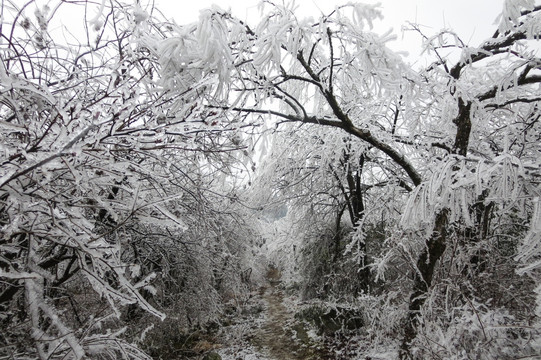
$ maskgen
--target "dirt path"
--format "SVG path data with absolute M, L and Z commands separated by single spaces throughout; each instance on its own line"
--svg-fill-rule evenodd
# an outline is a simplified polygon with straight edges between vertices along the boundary
M 253 344 L 262 352 L 271 359 L 282 360 L 298 360 L 321 359 L 327 358 L 320 350 L 316 349 L 310 341 L 303 327 L 295 321 L 293 312 L 289 311 L 284 304 L 284 296 L 282 290 L 279 289 L 279 277 L 270 274 L 269 279 L 270 286 L 262 289 L 262 297 L 266 306 L 266 320 L 252 340 Z
M 324 345 L 310 337 L 303 323 L 294 317 L 298 307 L 294 299 L 285 296 L 280 283 L 280 273 L 276 270 L 271 269 L 267 275 L 267 282 L 251 300 L 248 309 L 256 309 L 257 311 L 242 320 L 223 329 L 219 354 L 223 360 L 326 360 L 337 359 Z

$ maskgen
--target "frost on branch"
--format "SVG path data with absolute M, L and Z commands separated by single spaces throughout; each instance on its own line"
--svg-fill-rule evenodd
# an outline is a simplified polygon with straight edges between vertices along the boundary
M 503 7 L 502 12 L 496 21 L 499 21 L 498 29 L 501 34 L 505 34 L 506 32 L 515 30 L 519 28 L 528 30 L 529 37 L 538 35 L 539 28 L 531 28 L 531 25 L 534 23 L 530 17 L 526 22 L 526 24 L 521 21 L 522 13 L 524 11 L 532 11 L 535 7 L 535 0 L 505 0 Z M 539 16 L 537 13 L 535 17 Z
M 399 76 L 407 71 L 402 65 L 400 57 L 386 48 L 385 44 L 394 38 L 390 33 L 379 35 L 366 30 L 381 15 L 375 6 L 352 4 L 339 7 L 332 16 L 322 16 L 319 20 L 298 18 L 290 7 L 273 5 L 262 17 L 261 22 L 253 28 L 234 18 L 228 13 L 216 8 L 201 11 L 199 22 L 174 28 L 175 36 L 162 41 L 155 51 L 162 65 L 161 81 L 165 89 L 173 90 L 181 96 L 177 106 L 191 97 L 200 99 L 196 106 L 208 106 L 215 109 L 236 108 L 252 108 L 263 111 L 275 99 L 284 112 L 300 115 L 308 114 L 304 101 L 294 104 L 300 99 L 312 97 L 311 106 L 317 114 L 325 104 L 317 99 L 321 94 L 316 87 L 328 88 L 333 79 L 343 83 L 343 87 L 332 89 L 348 103 L 348 110 L 355 111 L 359 104 L 355 103 L 356 95 L 369 96 L 368 93 L 382 91 L 383 87 L 395 88 L 400 85 Z M 189 88 L 184 78 L 192 78 Z M 313 67 L 309 71 L 306 66 Z
M 435 214 L 442 209 L 451 209 L 449 219 L 452 223 L 462 222 L 467 226 L 472 226 L 474 223 L 471 217 L 471 206 L 483 195 L 487 202 L 492 201 L 507 206 L 512 206 L 518 200 L 522 193 L 524 171 L 521 160 L 507 153 L 494 158 L 491 163 L 480 159 L 451 159 L 439 169 L 432 174 L 430 178 L 415 189 L 410 196 L 401 220 L 402 227 L 410 229 L 432 228 L 428 225 L 433 223 Z
M 179 272 L 172 257 L 191 257 L 185 251 L 188 235 L 198 239 L 220 225 L 204 224 L 200 221 L 218 199 L 207 200 L 203 195 L 211 187 L 210 182 L 227 177 L 238 157 L 245 158 L 242 141 L 206 129 L 214 126 L 201 112 L 189 119 L 172 106 L 174 96 L 161 92 L 154 76 L 160 67 L 152 40 L 163 39 L 164 33 L 140 7 L 112 5 L 104 1 L 88 10 L 103 15 L 103 33 L 97 39 L 90 36 L 76 46 L 66 46 L 63 38 L 49 36 L 47 44 L 33 44 L 32 17 L 21 27 L 15 20 L 26 11 L 11 5 L 2 5 L 4 17 L 3 29 L 11 28 L 13 36 L 0 45 L 0 142 L 2 158 L 0 166 L 0 321 L 3 329 L 11 329 L 1 337 L 0 354 L 43 359 L 57 358 L 78 359 L 90 357 L 145 359 L 149 357 L 130 342 L 121 325 L 145 314 L 160 321 L 165 317 L 158 302 L 172 273 Z M 59 1 L 60 12 L 65 6 L 84 17 L 84 7 Z M 207 294 L 213 294 L 212 270 L 207 263 L 208 286 L 200 286 Z M 197 84 L 198 78 L 184 74 L 178 85 Z M 226 245 L 219 243 L 208 247 L 225 252 Z M 233 193 L 233 187 L 223 186 L 219 190 Z M 36 12 L 38 23 L 42 22 L 42 12 Z
M 532 215 L 530 221 L 530 227 L 527 234 L 521 242 L 519 252 L 519 254 L 516 259 L 516 260 L 525 265 L 518 272 L 524 274 L 529 273 L 541 267 L 541 206 L 539 197 L 536 197 L 533 202 L 534 206 Z

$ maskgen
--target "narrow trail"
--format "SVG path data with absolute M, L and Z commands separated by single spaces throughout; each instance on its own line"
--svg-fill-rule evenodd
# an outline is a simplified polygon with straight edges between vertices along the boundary
M 268 278 L 269 282 L 269 286 L 262 288 L 262 298 L 266 305 L 266 320 L 252 340 L 253 344 L 270 359 L 283 360 L 299 360 L 322 359 L 329 359 L 321 349 L 317 349 L 311 344 L 304 328 L 294 320 L 294 313 L 288 310 L 284 304 L 284 296 L 282 291 L 278 286 L 280 277 L 278 271 L 269 271 Z
M 295 296 L 290 297 L 285 295 L 280 279 L 280 271 L 271 268 L 267 273 L 266 282 L 251 299 L 246 309 L 256 309 L 256 312 L 248 311 L 248 315 L 239 321 L 223 329 L 219 354 L 223 360 L 334 360 L 346 358 L 336 356 L 327 343 L 311 332 L 310 327 L 302 320 L 296 318 L 295 314 L 300 308 Z

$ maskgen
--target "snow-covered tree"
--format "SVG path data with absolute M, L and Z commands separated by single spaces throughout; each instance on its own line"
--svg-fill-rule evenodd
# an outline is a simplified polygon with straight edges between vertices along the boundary
M 177 100 L 177 106 L 192 110 L 222 113 L 238 126 L 271 126 L 291 130 L 298 126 L 300 135 L 292 143 L 302 156 L 292 161 L 289 149 L 273 148 L 273 154 L 286 154 L 275 166 L 283 169 L 277 182 L 308 181 L 297 185 L 297 195 L 316 202 L 322 189 L 336 187 L 325 194 L 351 194 L 356 189 L 347 180 L 367 159 L 375 169 L 370 177 L 362 178 L 368 188 L 379 183 L 393 184 L 381 190 L 380 202 L 392 201 L 397 187 L 409 192 L 408 199 L 389 217 L 401 217 L 386 243 L 393 243 L 391 251 L 376 266 L 382 271 L 400 259 L 410 268 L 404 278 L 410 289 L 398 352 L 402 358 L 423 357 L 436 350 L 420 340 L 419 332 L 442 320 L 442 313 L 451 318 L 444 328 L 460 318 L 454 317 L 452 308 L 465 316 L 488 308 L 473 305 L 475 299 L 482 298 L 481 282 L 485 275 L 497 273 L 497 268 L 487 269 L 488 253 L 501 250 L 501 237 L 514 236 L 524 239 L 508 246 L 514 256 L 504 261 L 511 274 L 517 269 L 517 261 L 524 262 L 523 272 L 536 272 L 538 259 L 537 210 L 539 167 L 538 159 L 540 59 L 534 49 L 540 35 L 541 9 L 534 1 L 505 1 L 497 31 L 477 47 L 470 47 L 449 29 L 425 38 L 425 51 L 436 60 L 426 69 L 412 69 L 385 45 L 393 38 L 390 34 L 378 35 L 371 31 L 371 25 L 381 15 L 377 6 L 358 4 L 343 6 L 317 20 L 296 17 L 293 5 L 280 6 L 268 1 L 263 2 L 263 19 L 254 28 L 215 7 L 202 13 L 198 23 L 175 29 L 177 36 L 162 43 L 155 49 L 163 64 L 161 76 L 170 82 L 166 87 L 180 94 L 188 90 L 176 87 L 177 79 L 190 72 L 196 80 L 187 97 Z M 309 170 L 313 167 L 318 176 L 325 177 L 316 189 Z M 460 281 L 475 284 L 473 291 L 452 287 Z M 511 317 L 503 315 L 491 325 L 500 326 Z M 501 351 L 511 342 L 507 339 L 493 346 Z M 469 343 L 466 353 L 480 344 Z M 341 160 L 346 170 L 337 174 Z M 518 229 L 517 216 L 523 220 Z M 431 318 L 427 309 L 435 309 Z
M 1 316 L 0 353 L 13 358 L 149 358 L 123 335 L 125 329 L 119 326 L 118 318 L 132 319 L 135 306 L 162 320 L 168 300 L 186 289 L 198 289 L 198 296 L 212 298 L 218 289 L 216 273 L 223 283 L 240 275 L 239 259 L 244 251 L 232 224 L 240 220 L 236 213 L 236 186 L 232 177 L 242 170 L 247 148 L 232 126 L 222 124 L 217 114 L 185 111 L 177 106 L 188 94 L 165 91 L 157 76 L 162 66 L 148 42 L 166 39 L 169 24 L 156 25 L 151 14 L 153 8 L 104 1 L 99 5 L 84 1 L 77 4 L 61 1 L 45 5 L 31 1 L 24 4 L 2 3 L 0 54 L 0 144 L 2 151 L 0 170 L 0 308 Z M 220 302 L 210 300 L 202 304 L 182 302 L 182 308 L 194 319 Z M 175 78 L 177 88 L 199 85 L 196 72 L 188 72 Z M 79 28 L 66 28 L 58 19 L 67 14 L 80 17 Z

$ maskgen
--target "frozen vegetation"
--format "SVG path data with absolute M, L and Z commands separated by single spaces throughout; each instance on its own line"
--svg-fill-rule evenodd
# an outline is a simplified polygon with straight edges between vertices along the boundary
M 303 18 L 292 5 L 262 1 L 260 22 L 250 26 L 217 6 L 201 12 L 192 24 L 180 25 L 164 19 L 151 2 L 31 0 L 1 2 L 0 54 L 0 359 L 293 359 L 532 359 L 541 357 L 541 107 L 541 5 L 535 0 L 507 0 L 493 29 L 480 44 L 469 44 L 451 29 L 429 32 L 414 24 L 408 25 L 423 41 L 424 57 L 431 60 L 426 67 L 412 66 L 387 46 L 395 35 L 374 33 L 372 26 L 383 15 L 376 5 L 348 3 L 316 18 Z

